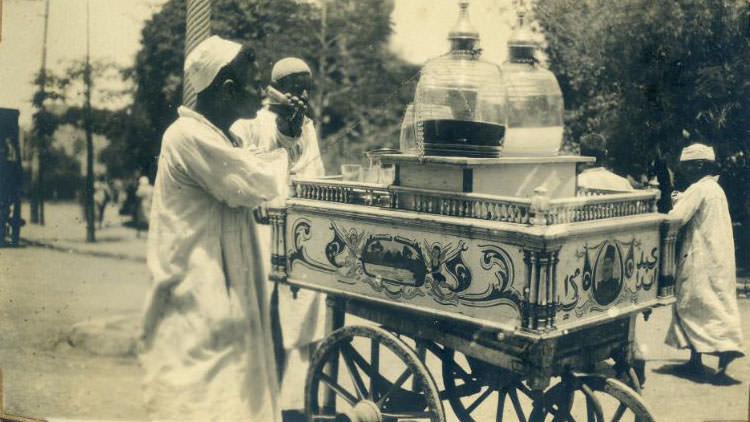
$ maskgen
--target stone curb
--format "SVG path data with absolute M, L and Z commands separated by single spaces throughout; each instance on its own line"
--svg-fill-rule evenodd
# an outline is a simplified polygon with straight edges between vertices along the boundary
M 99 257 L 111 258 L 123 260 L 128 260 L 146 264 L 146 258 L 141 256 L 136 256 L 124 253 L 94 251 L 77 248 L 63 246 L 55 243 L 55 242 L 35 240 L 22 237 L 20 239 L 20 243 L 27 245 L 38 247 L 41 247 L 57 251 Z

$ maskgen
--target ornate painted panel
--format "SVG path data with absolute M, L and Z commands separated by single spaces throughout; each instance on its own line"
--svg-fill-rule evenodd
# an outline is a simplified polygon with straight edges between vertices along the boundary
M 600 317 L 629 308 L 638 307 L 656 300 L 659 277 L 660 242 L 658 228 L 631 232 L 622 230 L 611 234 L 572 239 L 561 247 L 558 255 L 559 259 L 557 285 L 556 321 L 558 328 L 576 324 L 588 319 Z
M 290 278 L 362 295 L 401 302 L 416 306 L 455 313 L 503 324 L 513 328 L 520 325 L 526 277 L 521 247 L 469 237 L 432 232 L 407 221 L 402 224 L 374 224 L 340 216 L 328 217 L 291 211 L 287 217 L 286 244 L 287 270 Z

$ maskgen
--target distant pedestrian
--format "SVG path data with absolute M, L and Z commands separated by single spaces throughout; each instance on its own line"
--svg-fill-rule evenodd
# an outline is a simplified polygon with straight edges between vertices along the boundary
M 677 348 L 689 348 L 691 352 L 690 360 L 680 368 L 695 373 L 702 373 L 704 369 L 701 359 L 703 353 L 719 355 L 716 383 L 723 384 L 737 382 L 726 374 L 729 363 L 743 355 L 743 338 L 736 295 L 736 275 L 733 232 L 726 196 L 717 181 L 714 149 L 702 144 L 694 144 L 683 149 L 680 159 L 680 170 L 689 186 L 684 193 L 676 195 L 675 203 L 670 215 L 681 218 L 683 226 L 681 234 L 683 241 L 680 251 L 676 275 L 676 298 L 672 322 L 666 337 L 666 343 Z
M 110 187 L 111 192 L 112 196 L 112 201 L 115 205 L 119 207 L 123 198 L 121 194 L 124 189 L 123 183 L 121 179 L 117 178 L 112 181 Z
M 103 224 L 104 213 L 107 205 L 111 198 L 110 192 L 108 187 L 103 178 L 99 178 L 94 184 L 94 202 L 96 215 L 96 219 L 99 229 L 101 229 Z
M 148 177 L 142 175 L 139 179 L 135 195 L 137 204 L 137 212 L 138 230 L 148 227 L 153 192 L 153 188 L 150 183 Z

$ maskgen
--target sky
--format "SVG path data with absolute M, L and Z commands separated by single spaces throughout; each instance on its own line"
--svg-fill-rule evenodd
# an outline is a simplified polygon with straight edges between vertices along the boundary
M 28 126 L 32 113 L 30 101 L 34 91 L 33 78 L 40 68 L 42 55 L 44 0 L 3 0 L 2 5 L 2 19 L 0 47 L 0 106 L 21 109 L 21 126 Z M 394 34 L 391 40 L 391 48 L 406 60 L 419 64 L 434 56 L 444 53 L 448 48 L 447 35 L 457 18 L 458 0 L 396 0 L 393 16 Z M 89 0 L 91 17 L 91 56 L 93 60 L 111 61 L 124 66 L 132 65 L 139 46 L 141 28 L 145 22 L 166 0 Z M 70 61 L 84 59 L 86 50 L 86 0 L 50 0 L 47 65 L 53 71 L 62 71 Z M 512 0 L 473 0 L 470 7 L 471 19 L 480 34 L 484 58 L 499 63 L 504 60 L 506 51 L 505 42 L 509 36 L 512 13 L 508 11 Z

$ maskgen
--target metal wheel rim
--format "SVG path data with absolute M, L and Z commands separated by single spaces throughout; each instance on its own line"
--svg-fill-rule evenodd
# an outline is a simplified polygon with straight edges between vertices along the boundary
M 612 421 L 616 422 L 621 420 L 624 415 L 620 413 L 630 411 L 634 416 L 635 421 L 642 422 L 655 422 L 654 418 L 649 408 L 640 395 L 627 385 L 618 380 L 600 375 L 574 375 L 572 380 L 567 384 L 563 381 L 551 387 L 544 393 L 544 397 L 540 400 L 535 401 L 530 418 L 530 422 L 543 422 L 552 413 L 548 411 L 546 402 L 555 400 L 552 398 L 563 393 L 565 388 L 570 388 L 573 393 L 580 390 L 588 401 L 588 393 L 584 390 L 585 386 L 593 393 L 599 392 L 612 397 L 620 403 L 613 413 L 612 417 L 604 416 L 603 420 L 608 422 Z M 587 402 L 588 419 L 596 421 L 601 420 L 594 409 L 590 410 Z M 563 418 L 555 417 L 555 420 L 567 420 L 570 412 L 569 408 Z
M 411 348 L 393 334 L 379 327 L 359 326 L 346 326 L 335 331 L 325 338 L 312 358 L 307 376 L 305 388 L 305 409 L 308 421 L 333 420 L 333 415 L 323 415 L 318 402 L 318 396 L 325 374 L 321 374 L 325 365 L 334 354 L 345 363 L 339 370 L 339 377 L 352 376 L 349 368 L 350 362 L 346 362 L 347 358 L 338 356 L 352 352 L 345 344 L 350 344 L 355 337 L 370 339 L 371 343 L 376 341 L 381 349 L 386 348 L 394 355 L 399 358 L 406 369 L 396 381 L 401 383 L 401 388 L 407 380 L 416 378 L 425 402 L 426 408 L 423 415 L 418 417 L 403 414 L 404 419 L 421 419 L 433 422 L 445 422 L 444 412 L 435 381 L 430 373 Z M 372 379 L 367 380 L 371 383 L 365 386 L 364 379 L 360 379 L 366 398 L 376 403 L 382 411 L 387 402 L 389 392 L 376 391 Z M 361 353 L 358 358 L 348 359 L 354 362 L 355 370 L 369 377 L 363 366 Z M 383 421 L 401 420 L 401 417 L 392 418 L 393 411 L 383 412 Z M 361 400 L 359 388 L 355 387 L 355 391 L 350 393 L 356 403 Z M 406 370 L 411 371 L 407 378 L 402 379 Z M 343 398 L 342 394 L 337 394 L 337 401 Z M 349 352 L 341 352 L 343 347 Z M 357 384 L 353 377 L 352 384 Z M 390 385 L 393 390 L 395 382 Z M 382 377 L 378 369 L 377 374 Z

